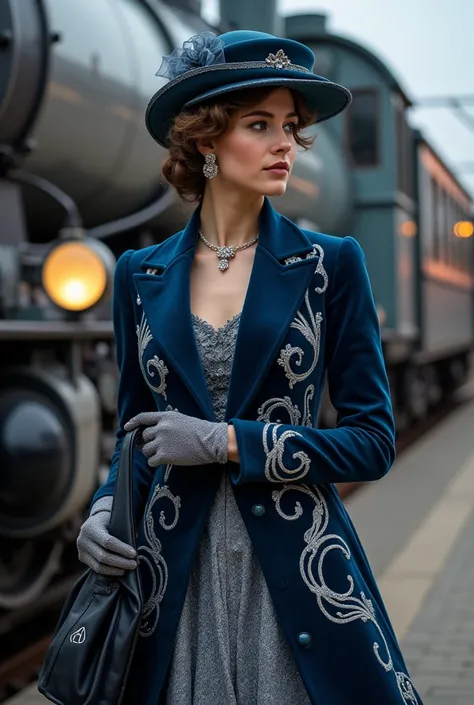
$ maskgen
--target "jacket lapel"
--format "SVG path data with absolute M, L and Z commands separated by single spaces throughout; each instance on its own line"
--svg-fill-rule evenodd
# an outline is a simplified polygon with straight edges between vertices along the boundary
M 180 376 L 206 419 L 213 421 L 215 418 L 192 326 L 190 298 L 190 272 L 194 254 L 200 211 L 199 207 L 194 213 L 186 228 L 179 237 L 174 247 L 159 247 L 146 259 L 142 263 L 142 268 L 148 272 L 134 275 L 134 279 L 153 338 L 165 357 L 167 364 L 171 365 Z
M 315 259 L 306 259 L 313 251 L 313 244 L 296 225 L 274 210 L 266 198 L 260 216 L 259 241 L 239 326 L 226 409 L 225 420 L 243 415 L 276 357 L 285 335 L 299 308 L 317 264 Z M 156 248 L 142 263 L 143 273 L 133 276 L 152 335 L 168 364 L 172 365 L 183 381 L 206 419 L 213 421 L 215 418 L 195 338 L 191 315 L 190 288 L 190 271 L 194 255 L 200 219 L 200 206 L 195 211 L 186 228 L 173 243 L 166 242 Z M 298 261 L 285 265 L 285 260 L 293 257 Z
M 239 326 L 226 409 L 226 419 L 243 416 L 249 404 L 255 396 L 271 365 L 278 355 L 278 351 L 303 299 L 318 262 L 311 256 L 314 248 L 310 240 L 296 225 L 273 209 L 266 198 L 260 215 L 259 244 L 256 250 L 253 268 Z M 285 260 L 295 257 L 296 262 L 285 264 Z

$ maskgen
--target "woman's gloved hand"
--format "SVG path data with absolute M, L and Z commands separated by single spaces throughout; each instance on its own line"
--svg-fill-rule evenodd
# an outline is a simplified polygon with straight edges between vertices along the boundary
M 171 410 L 163 412 L 145 412 L 137 415 L 127 422 L 124 426 L 125 431 L 131 431 L 139 426 L 147 426 L 142 434 L 145 445 L 141 449 L 147 459 L 149 466 L 156 467 L 162 464 L 169 464 L 187 466 L 214 463 L 226 463 L 228 458 L 228 426 L 226 422 L 217 423 L 189 416 Z
M 108 533 L 108 526 L 110 521 L 113 498 L 109 495 L 99 499 L 93 504 L 90 515 L 81 528 L 77 541 L 78 554 L 79 560 L 99 574 L 111 576 L 119 576 L 124 574 L 125 570 L 132 570 L 137 567 L 136 552 L 133 547 L 120 541 Z

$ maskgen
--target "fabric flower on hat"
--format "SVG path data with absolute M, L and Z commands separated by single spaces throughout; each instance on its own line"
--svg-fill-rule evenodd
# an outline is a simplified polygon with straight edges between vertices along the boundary
M 223 63 L 225 60 L 223 48 L 225 44 L 215 33 L 208 31 L 202 33 L 194 36 L 184 42 L 182 48 L 177 48 L 169 55 L 164 57 L 161 65 L 156 74 L 157 75 L 171 80 L 193 69 L 208 66 L 219 63 Z

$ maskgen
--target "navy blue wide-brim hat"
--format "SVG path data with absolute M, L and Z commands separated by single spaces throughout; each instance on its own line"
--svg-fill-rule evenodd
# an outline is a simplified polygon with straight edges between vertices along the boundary
M 255 31 L 238 30 L 217 36 L 211 32 L 204 32 L 191 38 L 169 56 L 163 57 L 163 62 L 156 75 L 170 79 L 150 100 L 146 110 L 145 120 L 148 131 L 159 144 L 166 147 L 168 134 L 174 118 L 185 108 L 234 91 L 249 88 L 272 86 L 293 89 L 303 94 L 308 108 L 316 113 L 316 122 L 321 122 L 338 114 L 350 104 L 352 98 L 348 89 L 312 72 L 315 56 L 309 48 L 300 42 Z

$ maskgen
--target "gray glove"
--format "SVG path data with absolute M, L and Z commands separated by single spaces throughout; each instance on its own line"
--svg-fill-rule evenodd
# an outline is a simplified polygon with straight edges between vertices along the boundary
M 148 426 L 142 434 L 145 444 L 142 449 L 150 467 L 156 467 L 162 464 L 169 464 L 186 466 L 213 463 L 226 463 L 228 458 L 228 426 L 226 422 L 217 423 L 189 416 L 171 410 L 162 412 L 145 412 L 137 415 L 127 422 L 124 427 L 125 431 L 131 431 L 139 426 Z
M 108 533 L 108 527 L 110 519 L 113 500 L 112 496 L 106 496 L 99 499 L 93 504 L 90 515 L 81 528 L 77 541 L 78 554 L 79 560 L 99 574 L 111 576 L 119 576 L 124 574 L 125 570 L 134 570 L 137 566 L 135 549 L 131 546 L 122 542 Z

